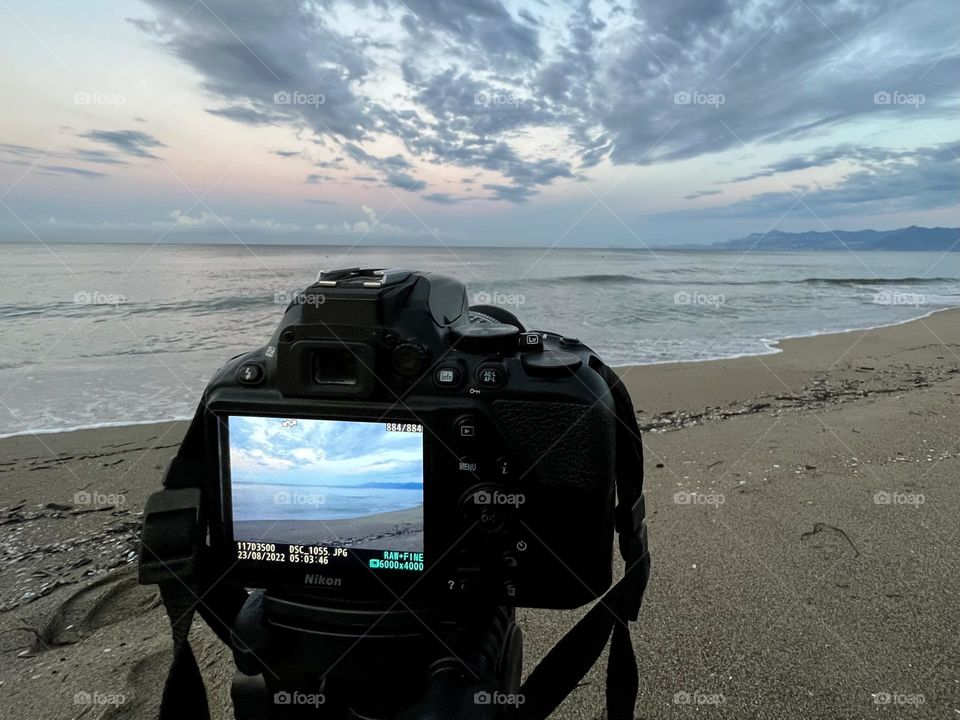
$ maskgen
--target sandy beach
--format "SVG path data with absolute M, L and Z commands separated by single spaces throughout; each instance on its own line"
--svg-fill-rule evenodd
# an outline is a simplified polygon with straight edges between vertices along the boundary
M 250 520 L 234 522 L 234 540 L 267 541 L 290 544 L 325 545 L 383 550 L 416 551 L 423 552 L 423 510 L 421 505 L 417 507 L 348 519 L 315 521 L 293 520 Z
M 621 368 L 645 432 L 653 576 L 634 636 L 641 676 L 638 718 L 783 718 L 956 717 L 960 709 L 960 560 L 957 549 L 960 404 L 960 310 L 949 310 L 909 323 L 879 329 L 783 341 L 779 354 L 704 362 Z M 135 584 L 135 539 L 143 501 L 159 487 L 161 470 L 182 439 L 185 423 L 165 423 L 0 439 L 0 687 L 12 718 L 154 718 L 169 659 L 168 625 L 154 589 Z M 214 719 L 232 718 L 229 701 L 232 658 L 199 622 L 193 632 L 195 650 L 206 680 Z M 583 613 L 521 610 L 527 671 Z M 558 718 L 602 718 L 604 665 L 602 661 L 554 715 Z

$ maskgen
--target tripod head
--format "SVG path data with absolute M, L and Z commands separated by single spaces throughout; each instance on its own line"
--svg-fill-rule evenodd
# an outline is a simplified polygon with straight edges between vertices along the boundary
M 231 637 L 237 669 L 231 691 L 237 720 L 308 718 L 316 720 L 431 720 L 445 718 L 493 720 L 523 701 L 518 692 L 522 660 L 522 638 L 513 609 L 500 606 L 468 606 L 453 608 L 414 608 L 403 603 L 358 605 L 317 604 L 314 599 L 256 591 L 249 596 L 233 627 Z

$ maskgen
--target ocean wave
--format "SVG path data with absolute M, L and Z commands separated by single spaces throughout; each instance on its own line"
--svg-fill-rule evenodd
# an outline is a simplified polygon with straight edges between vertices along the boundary
M 876 277 L 870 278 L 855 277 L 847 278 L 825 278 L 815 277 L 801 280 L 789 281 L 762 281 L 766 284 L 775 284 L 782 282 L 789 284 L 803 284 L 833 286 L 862 286 L 885 285 L 932 285 L 950 283 L 960 283 L 960 278 L 938 277 L 921 277 L 880 278 Z
M 712 280 L 704 276 L 701 270 L 698 275 L 690 278 L 690 283 L 696 285 L 748 286 L 799 285 L 853 287 L 885 285 L 934 285 L 954 283 L 960 283 L 960 278 L 946 277 L 847 277 L 843 278 L 823 277 L 811 277 L 800 279 L 728 280 Z M 674 285 L 683 284 L 676 279 L 649 278 L 620 274 L 585 274 L 546 278 L 536 278 L 508 280 L 501 281 L 495 284 L 523 286 L 524 285 L 554 285 L 568 283 L 607 285 L 625 284 Z
M 150 302 L 131 302 L 123 301 L 118 304 L 80 303 L 70 301 L 30 304 L 10 304 L 0 305 L 0 319 L 19 319 L 54 315 L 58 317 L 77 317 L 119 311 L 126 314 L 148 314 L 181 313 L 206 314 L 273 306 L 282 311 L 287 305 L 277 303 L 274 298 L 267 296 L 246 297 L 242 296 L 203 300 L 193 299 L 178 301 Z

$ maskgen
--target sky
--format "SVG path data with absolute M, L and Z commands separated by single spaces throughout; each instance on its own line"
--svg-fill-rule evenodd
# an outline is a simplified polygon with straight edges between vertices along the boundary
M 294 421 L 275 418 L 231 416 L 229 423 L 231 480 L 235 483 L 273 484 L 308 488 L 347 487 L 373 482 L 423 483 L 423 433 L 405 432 L 387 432 L 383 422 L 350 422 L 301 419 Z
M 956 121 L 960 91 L 960 6 L 954 0 L 886 1 L 862 0 L 503 2 L 496 0 L 357 0 L 353 2 L 274 0 L 159 0 L 87 3 L 0 0 L 0 240 L 50 243 L 68 241 L 299 243 L 366 245 L 643 247 L 715 242 L 759 232 L 959 225 L 960 127 Z

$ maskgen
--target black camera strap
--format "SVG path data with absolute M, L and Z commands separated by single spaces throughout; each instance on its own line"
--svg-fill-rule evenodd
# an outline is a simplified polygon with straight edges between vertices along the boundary
M 650 569 L 643 493 L 643 453 L 640 433 L 631 399 L 619 376 L 605 364 L 597 368 L 613 396 L 617 418 L 616 455 L 616 479 L 618 500 L 616 520 L 620 551 L 625 564 L 625 574 L 548 653 L 531 673 L 519 691 L 524 697 L 522 712 L 523 720 L 543 720 L 576 688 L 579 682 L 596 662 L 609 640 L 606 694 L 608 720 L 633 720 L 638 689 L 638 671 L 628 623 L 636 621 L 649 577 Z
M 170 620 L 173 643 L 173 660 L 163 691 L 159 720 L 209 720 L 209 708 L 201 674 L 188 638 L 194 615 L 198 613 L 224 644 L 231 645 L 231 628 L 248 594 L 243 589 L 220 583 L 208 566 L 203 482 L 210 476 L 205 467 L 204 406 L 201 402 L 178 453 L 164 475 L 164 490 L 151 496 L 145 508 L 140 565 L 140 583 L 159 585 L 162 602 Z M 618 374 L 603 364 L 596 368 L 611 391 L 617 417 L 616 444 L 616 528 L 625 568 L 624 576 L 609 590 L 539 663 L 519 690 L 525 698 L 517 713 L 525 720 L 544 720 L 576 687 L 610 642 L 606 691 L 608 720 L 633 720 L 638 687 L 638 671 L 629 625 L 637 619 L 650 571 L 643 493 L 643 451 L 632 401 Z

